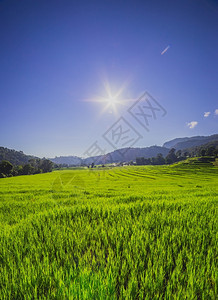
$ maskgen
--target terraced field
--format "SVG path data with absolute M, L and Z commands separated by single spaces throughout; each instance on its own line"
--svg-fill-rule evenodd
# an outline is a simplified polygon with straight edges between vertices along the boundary
M 217 239 L 217 204 L 218 168 L 209 164 L 196 163 L 182 163 L 171 166 L 153 166 L 92 169 L 80 169 L 57 171 L 51 173 L 0 179 L 0 299 L 217 299 Z

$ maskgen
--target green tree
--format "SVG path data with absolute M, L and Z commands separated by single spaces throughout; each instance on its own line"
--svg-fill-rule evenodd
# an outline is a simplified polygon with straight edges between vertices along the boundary
M 179 149 L 176 153 L 177 158 L 180 158 L 182 155 L 182 151 L 180 150 Z
M 13 166 L 10 162 L 3 160 L 0 164 L 0 173 L 2 173 L 7 176 L 8 176 L 10 175 L 13 168 Z
M 53 167 L 53 163 L 49 160 L 47 159 L 43 159 L 40 164 L 40 170 L 41 168 L 43 173 L 50 172 L 51 172 Z
M 157 165 L 161 165 L 165 164 L 165 160 L 162 154 L 160 152 L 158 155 L 157 153 L 156 162 Z
M 136 164 L 139 165 L 144 165 L 145 164 L 145 160 L 144 157 L 136 157 Z
M 201 157 L 202 156 L 205 156 L 206 152 L 205 148 L 204 150 L 203 148 L 200 152 Z
M 169 152 L 167 156 L 166 157 L 166 162 L 167 164 L 171 164 L 177 161 L 177 157 L 175 153 L 175 148 L 172 148 Z
M 34 166 L 33 168 L 30 164 L 26 164 L 23 166 L 23 170 L 22 174 L 25 175 L 29 175 L 34 173 Z
M 189 152 L 187 151 L 184 152 L 184 157 L 186 158 L 190 156 Z
M 152 157 L 151 160 L 151 164 L 153 165 L 157 165 L 157 158 L 156 157 Z
M 209 146 L 211 147 L 207 148 L 206 153 L 207 156 L 213 156 L 215 151 L 215 147 L 213 146 Z
M 16 167 L 16 170 L 18 175 L 22 175 L 23 173 L 23 167 L 24 166 L 20 165 Z

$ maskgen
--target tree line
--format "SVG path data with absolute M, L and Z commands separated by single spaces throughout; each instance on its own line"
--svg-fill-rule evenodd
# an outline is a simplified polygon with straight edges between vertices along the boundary
M 27 155 L 22 152 L 24 151 L 17 151 L 13 149 L 3 148 L 5 147 L 0 147 L 0 162 L 4 160 L 7 161 L 8 161 L 14 165 L 22 165 L 27 164 L 29 159 L 36 158 L 38 158 L 30 155 Z
M 14 165 L 8 161 L 4 160 L 0 163 L 0 178 L 16 176 L 23 175 L 27 175 L 51 172 L 53 168 L 53 164 L 50 160 L 46 159 L 30 158 L 27 163 L 23 165 Z
M 208 148 L 199 148 L 194 151 L 190 152 L 185 150 L 180 150 L 176 151 L 175 148 L 170 149 L 168 155 L 164 158 L 162 154 L 161 153 L 157 154 L 157 156 L 151 158 L 137 157 L 136 160 L 136 165 L 159 165 L 170 164 L 187 159 L 187 157 L 191 157 L 200 156 L 204 157 L 205 156 L 209 156 L 218 157 L 218 150 L 217 148 L 213 146 L 209 146 Z

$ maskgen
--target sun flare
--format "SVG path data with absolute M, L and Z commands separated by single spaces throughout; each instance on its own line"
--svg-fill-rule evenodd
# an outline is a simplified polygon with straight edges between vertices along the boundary
M 112 105 L 116 103 L 116 98 L 112 97 L 105 100 L 107 101 L 107 102 Z
M 101 110 L 101 114 L 105 113 L 106 112 L 117 114 L 118 114 L 118 109 L 120 105 L 125 105 L 127 104 L 125 103 L 130 101 L 130 99 L 121 99 L 121 96 L 128 84 L 128 82 L 124 82 L 121 87 L 117 90 L 115 92 L 115 88 L 111 86 L 108 80 L 106 79 L 103 80 L 104 91 L 104 95 L 100 96 L 90 99 L 86 99 L 86 101 L 93 102 L 98 102 L 103 104 L 104 106 L 102 112 Z

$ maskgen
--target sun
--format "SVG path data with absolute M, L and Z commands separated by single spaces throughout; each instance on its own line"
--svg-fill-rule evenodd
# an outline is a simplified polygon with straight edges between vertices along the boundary
M 106 112 L 118 115 L 119 106 L 123 105 L 127 105 L 125 103 L 128 101 L 130 101 L 130 99 L 124 99 L 123 96 L 121 100 L 121 96 L 124 90 L 126 89 L 128 82 L 124 82 L 121 87 L 117 90 L 116 91 L 114 87 L 112 88 L 108 80 L 106 79 L 105 79 L 101 82 L 103 83 L 104 91 L 104 95 L 95 97 L 90 99 L 86 99 L 85 101 L 94 102 L 98 102 L 103 104 L 104 105 L 103 109 L 100 114 L 101 115 Z
M 96 97 L 93 99 L 89 99 L 88 101 L 94 102 L 98 102 L 103 104 L 104 106 L 103 110 L 101 113 L 101 114 L 105 112 L 113 113 L 117 114 L 118 106 L 122 104 L 122 102 L 120 98 L 120 95 L 122 91 L 122 89 L 118 90 L 115 94 L 112 90 L 108 81 L 105 81 L 103 82 L 105 95 Z
M 107 111 L 107 109 L 110 113 L 114 113 L 117 114 L 117 112 L 118 106 L 122 104 L 120 97 L 124 89 L 124 85 L 120 87 L 121 88 L 117 91 L 115 93 L 113 89 L 112 91 L 111 85 L 110 85 L 108 80 L 104 80 L 103 83 L 105 92 L 105 96 L 101 98 L 101 102 L 105 103 L 106 104 L 103 110 L 103 112 Z
M 105 98 L 105 102 L 110 106 L 115 107 L 117 103 L 118 105 L 120 102 L 115 95 L 114 97 L 110 96 L 112 97 Z
M 102 99 L 102 103 L 103 102 L 106 104 L 103 110 L 104 111 L 110 111 L 108 112 L 113 113 L 117 114 L 117 108 L 119 104 L 120 106 L 121 102 L 118 97 L 119 95 L 112 96 L 110 91 L 110 93 L 107 94 L 107 97 L 103 97 Z
M 116 103 L 116 98 L 112 97 L 110 99 L 109 97 L 106 101 L 111 105 L 112 105 Z

